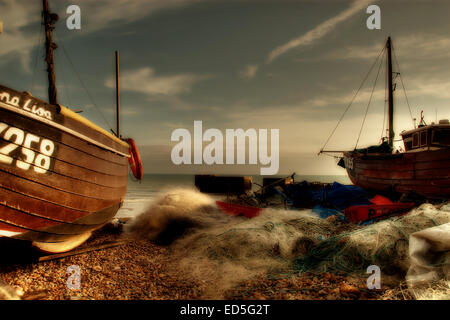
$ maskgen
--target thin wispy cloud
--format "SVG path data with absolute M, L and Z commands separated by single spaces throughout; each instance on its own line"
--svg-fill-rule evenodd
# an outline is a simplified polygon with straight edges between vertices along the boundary
M 446 36 L 423 33 L 414 33 L 416 34 L 402 36 L 393 38 L 394 48 L 398 57 L 405 61 L 406 58 L 423 59 L 438 59 L 450 57 L 450 39 Z M 385 44 L 378 42 L 372 44 L 360 46 L 351 46 L 343 47 L 327 53 L 321 57 L 316 58 L 318 59 L 334 59 L 353 60 L 357 59 L 364 60 L 375 60 L 383 46 Z M 301 61 L 301 59 L 296 60 Z
M 158 76 L 152 68 L 148 67 L 144 67 L 136 70 L 125 72 L 121 76 L 121 88 L 125 90 L 143 93 L 149 95 L 176 95 L 189 92 L 194 84 L 206 79 L 210 76 L 190 74 L 181 74 L 165 76 Z M 115 81 L 112 79 L 108 79 L 105 84 L 109 88 L 115 88 Z
M 377 1 L 375 0 L 357 0 L 352 3 L 350 7 L 337 15 L 325 21 L 303 35 L 289 41 L 283 45 L 278 47 L 270 52 L 268 59 L 269 64 L 270 63 L 281 55 L 294 48 L 311 45 L 311 44 L 320 39 L 326 35 L 335 28 L 338 24 L 343 22 L 347 20 L 370 4 Z
M 239 71 L 239 75 L 242 79 L 249 80 L 253 79 L 255 77 L 258 70 L 258 66 L 256 65 L 247 65 L 244 69 Z
M 80 3 L 81 10 L 89 10 L 89 14 L 85 16 L 87 20 L 84 24 L 87 30 L 91 32 L 106 28 L 112 25 L 123 24 L 128 24 L 142 19 L 152 13 L 160 10 L 176 8 L 187 5 L 190 5 L 204 0 L 129 0 L 115 0 L 113 4 L 110 0 L 85 0 Z

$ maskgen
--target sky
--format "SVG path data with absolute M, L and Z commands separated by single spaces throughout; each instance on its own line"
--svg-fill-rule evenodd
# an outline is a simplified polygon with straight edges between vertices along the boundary
M 375 66 L 325 148 L 329 150 L 353 150 L 361 132 L 358 147 L 380 143 L 385 121 L 385 73 L 383 60 L 377 60 L 388 36 L 392 37 L 396 61 L 393 71 L 402 73 L 396 78 L 394 131 L 398 140 L 400 131 L 414 128 L 412 118 L 419 118 L 422 109 L 427 122 L 450 118 L 450 2 L 442 0 L 273 0 L 204 0 L 69 0 L 50 1 L 51 10 L 59 15 L 55 40 L 58 45 L 55 58 L 59 103 L 74 110 L 83 110 L 82 115 L 108 130 L 115 127 L 114 50 L 120 51 L 121 117 L 121 135 L 134 138 L 142 155 L 145 173 L 197 173 L 254 174 L 259 172 L 261 165 L 173 165 L 170 155 L 176 142 L 171 141 L 171 134 L 177 127 L 194 131 L 194 120 L 202 120 L 204 130 L 215 127 L 225 133 L 225 129 L 279 129 L 279 174 L 326 175 L 346 174 L 333 157 L 318 154 L 361 84 L 370 67 Z M 42 27 L 40 23 L 41 1 L 17 0 L 0 0 L 0 19 L 3 23 L 3 31 L 0 35 L 0 83 L 13 89 L 30 91 L 34 96 L 47 100 Z M 81 30 L 68 30 L 66 8 L 77 4 L 81 10 Z M 366 24 L 368 17 L 367 6 L 377 4 L 381 11 L 381 29 L 369 30 Z M 362 131 L 361 126 L 370 99 L 370 104 Z M 406 100 L 401 79 L 406 89 Z

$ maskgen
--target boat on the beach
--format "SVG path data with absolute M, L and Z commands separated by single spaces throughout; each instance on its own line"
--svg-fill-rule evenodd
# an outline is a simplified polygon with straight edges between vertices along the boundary
M 392 45 L 391 40 L 389 36 L 385 46 L 387 62 L 388 100 L 388 133 L 380 145 L 349 151 L 327 151 L 322 148 L 321 152 L 342 152 L 343 156 L 338 164 L 345 168 L 353 184 L 365 189 L 377 192 L 405 194 L 411 193 L 429 198 L 450 199 L 450 125 L 448 120 L 441 120 L 437 123 L 426 124 L 422 116 L 419 125 L 411 130 L 400 132 L 404 146 L 404 150 L 394 150 L 394 130 L 393 126 L 394 112 L 394 90 L 393 77 L 401 74 L 392 70 Z
M 71 250 L 86 241 L 94 230 L 98 229 L 112 219 L 121 206 L 127 189 L 128 175 L 128 166 L 130 159 L 138 178 L 142 178 L 142 163 L 134 163 L 138 154 L 134 142 L 122 139 L 120 135 L 119 115 L 117 115 L 117 132 L 113 134 L 103 129 L 71 110 L 58 104 L 53 61 L 53 52 L 56 46 L 53 41 L 52 33 L 58 16 L 50 12 L 47 0 L 43 0 L 43 23 L 45 27 L 46 43 L 46 58 L 49 83 L 49 103 L 33 97 L 29 92 L 20 92 L 0 85 L 0 236 L 30 241 L 42 251 L 54 253 Z

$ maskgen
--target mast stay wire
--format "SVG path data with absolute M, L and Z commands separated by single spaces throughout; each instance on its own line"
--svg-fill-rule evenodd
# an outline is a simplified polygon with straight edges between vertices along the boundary
M 36 79 L 38 63 L 39 57 L 41 53 L 42 48 L 41 44 L 43 43 L 44 32 L 43 31 L 44 26 L 41 20 L 41 26 L 39 34 L 37 38 L 38 40 L 36 47 L 36 53 L 34 59 L 33 73 L 32 76 L 31 90 L 33 93 L 36 83 Z
M 339 125 L 350 108 L 359 92 L 363 86 L 368 77 L 377 63 L 380 57 L 387 47 L 385 45 L 378 55 L 376 59 L 369 69 L 358 89 L 343 113 L 338 121 L 336 125 L 327 139 L 320 151 L 319 154 L 321 154 L 331 138 L 334 134 Z
M 384 59 L 382 58 L 380 61 L 380 62 L 377 73 L 372 89 L 369 99 L 366 109 L 362 124 L 359 132 L 357 140 L 355 145 L 355 149 L 356 149 L 359 142 L 364 125 L 366 120 L 373 95 L 378 79 Z
M 55 37 L 58 43 L 59 43 L 63 50 L 64 54 L 72 67 L 72 68 L 77 76 L 77 77 L 92 103 L 98 112 L 109 129 L 112 130 L 112 127 L 109 122 L 106 118 L 101 110 L 96 103 L 89 91 L 87 87 L 84 83 L 76 69 L 74 64 L 71 59 L 63 43 L 55 33 Z
M 66 70 L 69 68 L 65 68 L 63 63 L 62 65 L 61 63 L 61 72 L 64 85 L 64 90 L 63 90 L 66 97 L 69 105 L 72 106 L 72 102 L 70 97 L 69 88 L 67 85 L 66 76 Z M 57 57 L 61 57 L 61 55 L 57 50 L 56 53 Z
M 411 118 L 411 120 L 414 128 L 414 120 L 409 102 L 409 100 L 406 93 L 406 88 L 405 88 L 403 80 L 398 61 L 396 55 L 396 53 L 392 45 L 391 43 L 391 46 L 392 50 L 394 57 L 394 58 L 398 71 L 398 75 L 400 76 L 400 80 L 402 85 L 402 87 L 407 104 Z

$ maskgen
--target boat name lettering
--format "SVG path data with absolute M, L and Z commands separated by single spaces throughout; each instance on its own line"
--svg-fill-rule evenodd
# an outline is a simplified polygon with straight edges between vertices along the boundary
M 22 108 L 27 111 L 50 120 L 53 120 L 51 112 L 43 107 L 39 107 L 36 103 L 32 103 L 33 101 L 32 99 L 28 99 L 24 104 Z M 0 95 L 0 101 L 2 101 L 10 105 L 20 108 L 20 97 L 14 96 L 11 97 L 10 93 L 6 92 L 1 92 Z
M 52 116 L 51 112 L 42 107 L 38 107 L 35 103 L 32 107 L 29 106 L 31 101 L 33 101 L 30 99 L 28 100 L 27 100 L 23 106 L 23 109 L 30 112 L 46 118 L 50 120 L 52 120 Z
M 0 147 L 0 163 L 6 163 L 4 164 L 14 165 L 19 168 L 25 170 L 33 169 L 36 173 L 46 173 L 50 168 L 52 160 L 51 157 L 54 153 L 55 149 L 55 145 L 53 141 L 46 139 L 44 139 L 30 133 L 25 132 L 18 128 L 12 127 L 4 123 L 0 122 L 0 136 L 2 140 L 12 142 Z M 20 160 L 13 157 L 10 155 L 21 146 Z M 32 150 L 32 144 L 39 147 L 39 152 Z
M 3 101 L 8 104 L 11 105 L 18 107 L 19 107 L 20 98 L 18 97 L 11 97 L 9 93 L 7 92 L 1 92 L 0 95 L 0 101 Z

